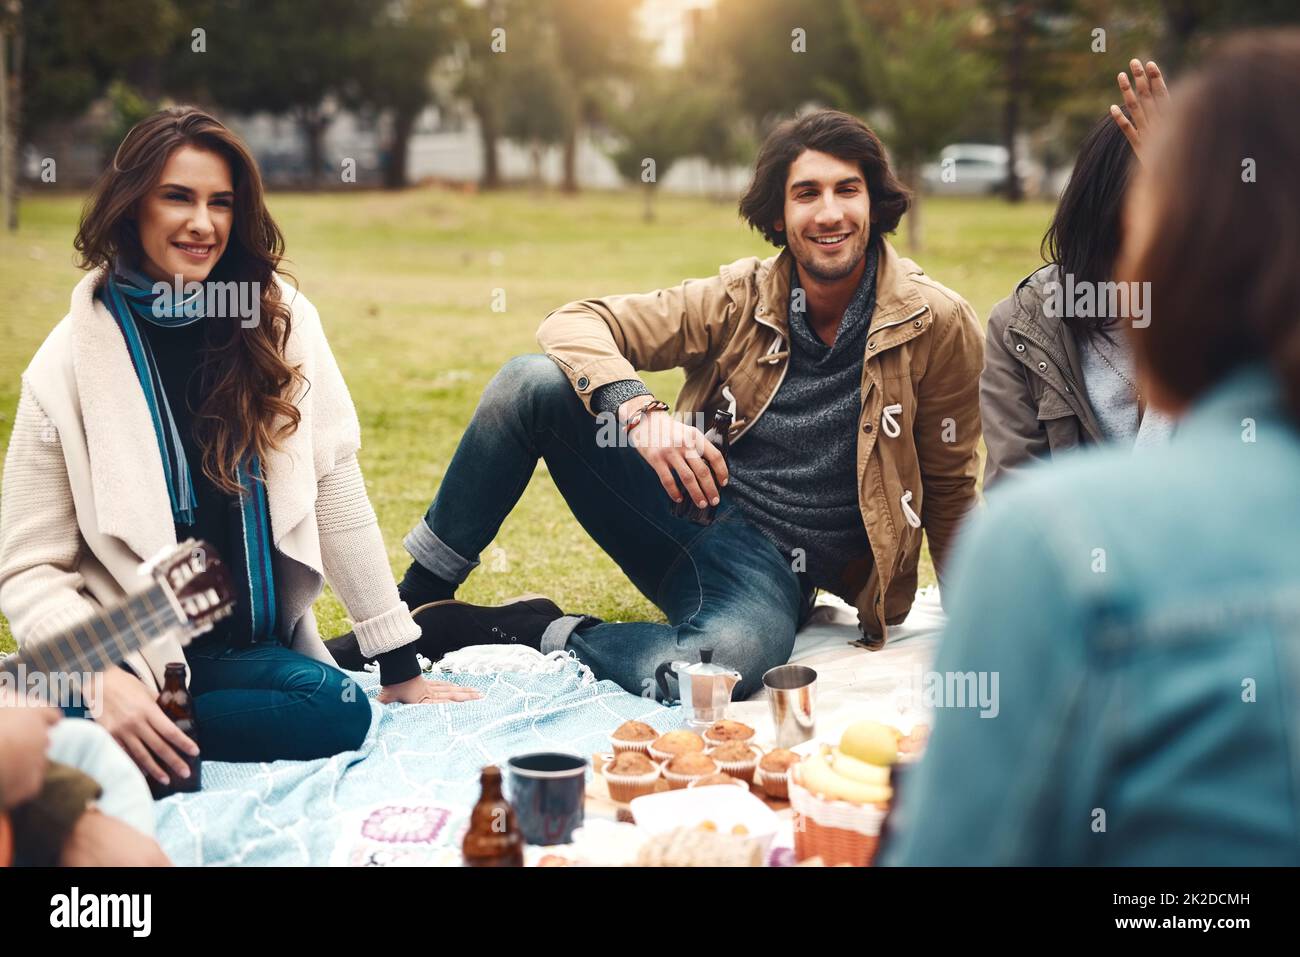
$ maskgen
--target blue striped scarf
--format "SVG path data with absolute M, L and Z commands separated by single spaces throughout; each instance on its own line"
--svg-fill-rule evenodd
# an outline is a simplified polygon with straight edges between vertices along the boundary
M 151 281 L 138 273 L 120 265 L 111 270 L 98 296 L 118 324 L 150 412 L 155 435 L 159 445 L 175 525 L 195 525 L 197 502 L 189 462 L 147 337 L 140 335 L 137 319 L 165 328 L 180 328 L 202 319 L 202 291 L 175 303 L 155 293 Z M 271 557 L 269 513 L 260 462 L 255 454 L 238 466 L 237 475 L 241 487 L 240 506 L 251 633 L 254 642 L 272 639 L 275 633 L 276 603 Z

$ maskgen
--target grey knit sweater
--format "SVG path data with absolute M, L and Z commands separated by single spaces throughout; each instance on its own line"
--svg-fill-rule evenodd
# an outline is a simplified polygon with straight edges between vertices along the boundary
M 861 382 L 866 336 L 874 310 L 878 250 L 871 249 L 860 285 L 842 318 L 833 346 L 827 346 L 814 332 L 805 313 L 795 307 L 804 301 L 796 269 L 792 264 L 789 322 L 792 344 L 786 376 L 766 410 L 731 449 L 728 462 L 730 478 L 726 493 L 748 517 L 812 584 L 852 601 L 839 581 L 846 565 L 869 553 L 869 544 L 859 508 L 856 468 L 857 424 L 861 401 Z M 598 412 L 613 411 L 625 400 L 649 392 L 638 380 L 625 380 L 604 386 L 594 394 L 592 404 Z
M 1130 341 L 1122 330 L 1115 330 L 1109 339 L 1102 336 L 1078 336 L 1081 369 L 1090 402 L 1099 425 L 1108 440 L 1132 445 L 1136 450 L 1166 444 L 1174 431 L 1174 418 L 1149 406 L 1141 417 L 1139 410 L 1135 361 Z

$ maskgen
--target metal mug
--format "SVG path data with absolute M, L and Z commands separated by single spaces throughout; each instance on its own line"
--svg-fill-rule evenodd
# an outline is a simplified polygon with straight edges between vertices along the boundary
M 766 690 L 774 727 L 776 744 L 780 748 L 790 748 L 812 738 L 815 732 L 816 670 L 803 665 L 785 664 L 768 670 L 763 677 L 763 684 Z
M 537 845 L 568 844 L 574 829 L 583 826 L 587 760 L 577 755 L 559 752 L 537 752 L 511 757 L 507 763 L 507 785 L 508 797 L 526 843 Z

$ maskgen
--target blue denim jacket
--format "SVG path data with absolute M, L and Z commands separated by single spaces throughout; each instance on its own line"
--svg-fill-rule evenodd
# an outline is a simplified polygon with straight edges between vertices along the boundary
M 982 717 L 977 708 L 937 708 L 930 747 L 920 767 L 906 780 L 898 816 L 899 838 L 884 850 L 882 864 L 920 865 L 1300 865 L 1300 433 L 1284 413 L 1276 381 L 1259 366 L 1233 374 L 1190 409 L 1170 446 L 1138 454 L 1115 448 L 1081 452 L 1000 487 L 963 535 L 946 600 L 951 619 L 934 669 L 939 672 L 999 672 L 996 717 Z

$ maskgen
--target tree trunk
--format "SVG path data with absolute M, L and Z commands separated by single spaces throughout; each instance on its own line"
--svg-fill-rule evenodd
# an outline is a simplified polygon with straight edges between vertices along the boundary
M 395 190 L 404 188 L 407 184 L 408 174 L 408 154 L 410 139 L 417 115 L 409 110 L 399 109 L 394 112 L 392 137 L 390 143 L 390 151 L 386 159 L 384 174 L 384 185 L 386 189 Z
M 566 134 L 563 153 L 563 177 L 562 188 L 563 192 L 572 194 L 577 193 L 579 189 L 576 170 L 577 154 L 577 141 L 579 124 L 574 123 Z
M 535 139 L 530 146 L 530 154 L 532 169 L 532 183 L 534 193 L 540 195 L 543 191 L 544 186 L 543 171 L 543 145 Z
M 1027 4 L 1020 3 L 1013 6 L 1011 14 L 1012 20 L 1006 64 L 1006 98 L 1004 114 L 1004 141 L 1008 154 L 1008 164 L 1005 196 L 1009 202 L 1021 202 L 1025 196 L 1018 172 L 1018 138 L 1025 48 L 1029 23 L 1030 10 Z
M 324 160 L 323 137 L 328 121 L 318 108 L 310 108 L 302 111 L 299 118 L 300 126 L 305 138 L 305 157 L 308 168 L 307 173 L 307 184 L 314 189 L 321 185 Z
M 11 232 L 17 231 L 19 222 L 18 192 L 17 188 L 20 157 L 20 142 L 21 90 L 23 41 L 21 0 L 7 0 L 0 15 L 3 19 L 3 28 L 0 32 L 0 194 L 5 212 L 6 227 Z M 12 64 L 9 64 L 9 39 L 12 35 Z
M 479 124 L 483 168 L 479 187 L 484 190 L 496 190 L 502 186 L 499 163 L 498 146 L 499 136 L 494 109 L 483 103 L 478 103 L 475 109 Z
M 901 171 L 904 181 L 912 191 L 912 200 L 907 215 L 907 241 L 909 254 L 915 254 L 921 251 L 924 241 L 922 213 L 922 194 L 920 173 L 921 160 L 913 160 L 901 165 Z
M 4 8 L 0 13 L 0 200 L 10 232 L 15 230 L 14 218 L 11 213 L 15 197 L 14 151 L 10 148 L 11 136 L 9 93 L 10 88 L 8 64 L 8 49 L 10 29 L 9 10 Z
M 1160 58 L 1159 62 L 1166 77 L 1178 75 L 1187 59 L 1188 49 L 1194 36 L 1201 26 L 1201 11 L 1192 4 L 1171 2 L 1171 0 L 1163 0 L 1161 5 L 1165 27 L 1160 45 Z
M 924 243 L 924 238 L 922 214 L 922 194 L 919 190 L 914 193 L 908 215 L 908 248 L 910 253 L 915 254 L 922 251 Z

